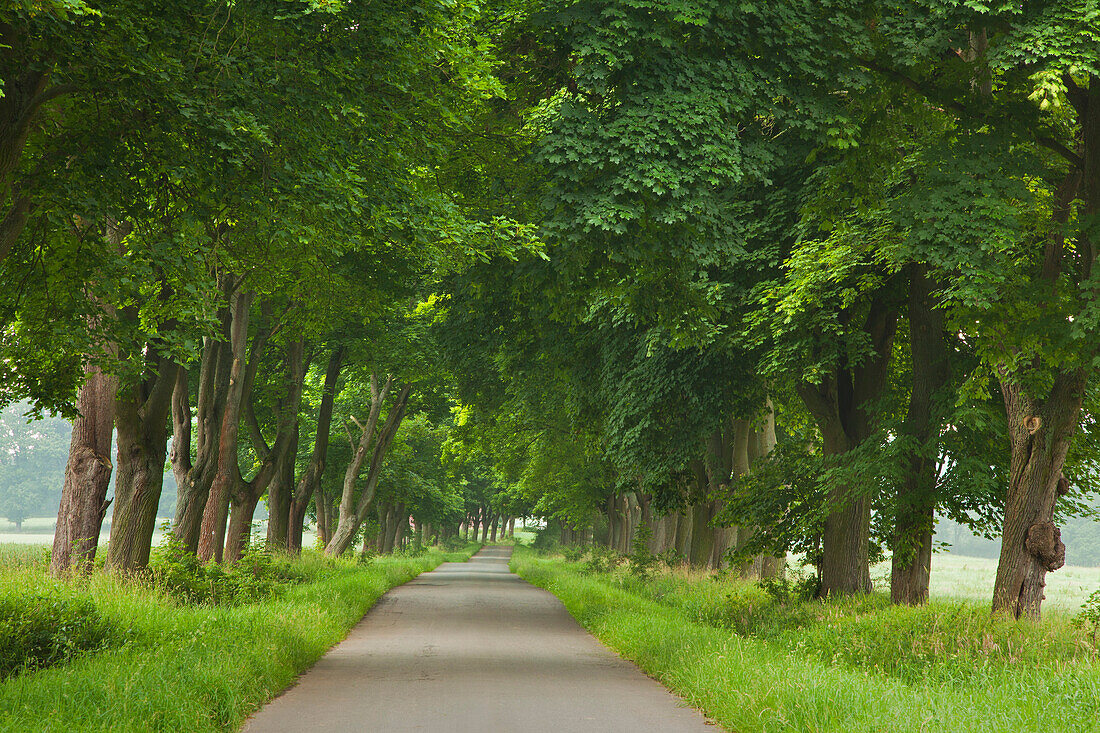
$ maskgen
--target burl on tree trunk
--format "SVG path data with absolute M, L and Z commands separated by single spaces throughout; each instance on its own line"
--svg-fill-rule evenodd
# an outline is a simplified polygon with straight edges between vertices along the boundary
M 1058 373 L 1047 399 L 1039 401 L 1018 384 L 1008 381 L 1002 383 L 1011 440 L 1011 462 L 1001 550 L 994 591 L 993 611 L 1015 618 L 1038 618 L 1044 594 L 1046 573 L 1060 568 L 1065 562 L 1065 548 L 1052 521 L 1055 503 L 1059 495 L 1069 489 L 1062 472 L 1082 403 L 1086 379 L 1084 369 Z

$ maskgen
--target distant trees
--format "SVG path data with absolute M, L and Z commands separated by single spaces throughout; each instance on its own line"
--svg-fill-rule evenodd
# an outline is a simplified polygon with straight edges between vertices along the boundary
M 0 514 L 20 528 L 24 519 L 50 515 L 56 508 L 57 491 L 64 477 L 70 427 L 66 420 L 54 417 L 31 421 L 25 416 L 29 405 L 16 403 L 6 406 L 0 413 Z

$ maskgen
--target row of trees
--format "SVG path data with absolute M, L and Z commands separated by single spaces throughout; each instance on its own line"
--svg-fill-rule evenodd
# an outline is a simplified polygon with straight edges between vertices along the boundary
M 767 558 L 801 550 L 817 565 L 823 595 L 867 592 L 871 561 L 892 552 L 891 593 L 900 604 L 927 600 L 935 516 L 947 516 L 1002 539 L 993 608 L 1012 616 L 1039 616 L 1046 574 L 1065 563 L 1056 516 L 1080 510 L 1096 467 L 1092 372 L 1100 345 L 1095 268 L 1100 204 L 1099 7 L 1090 0 L 992 4 L 965 2 L 587 2 L 545 3 L 509 29 L 509 100 L 530 131 L 526 179 L 551 260 L 479 267 L 452 277 L 443 337 L 462 377 L 461 392 L 478 424 L 470 440 L 483 446 L 516 493 L 578 533 L 599 513 L 611 524 L 609 543 L 623 547 L 619 523 L 652 522 L 654 536 L 700 565 L 750 561 L 767 573 Z
M 462 471 L 466 522 L 533 512 L 558 519 L 577 535 L 600 514 L 620 548 L 638 523 L 649 523 L 654 542 L 710 567 L 731 561 L 771 573 L 788 550 L 807 552 L 828 596 L 869 591 L 871 560 L 892 551 L 892 597 L 903 604 L 926 600 L 936 513 L 1003 537 L 993 608 L 1013 616 L 1038 616 L 1045 574 L 1065 561 L 1055 517 L 1079 509 L 1095 462 L 1090 376 L 1100 343 L 1094 267 L 1100 202 L 1100 118 L 1095 113 L 1100 8 L 1091 0 L 993 4 L 944 0 L 729 3 L 722 0 L 502 0 L 484 5 L 460 2 L 100 3 L 57 0 L 4 11 L 0 175 L 3 185 L 3 390 L 47 408 L 78 410 L 57 559 L 63 568 L 102 513 L 110 425 L 119 433 L 109 566 L 125 570 L 145 563 L 169 431 L 180 490 L 175 530 L 200 557 L 224 560 L 239 553 L 257 500 L 267 492 L 274 544 L 292 546 L 311 496 L 329 552 L 343 552 L 372 513 L 400 427 L 418 412 L 448 431 L 439 444 L 446 471 Z M 327 471 L 334 398 L 353 384 L 344 478 Z
M 314 513 L 329 555 L 344 553 L 378 511 L 385 518 L 399 499 L 405 517 L 459 524 L 462 486 L 446 491 L 438 469 L 442 436 L 452 417 L 419 303 L 441 276 L 479 260 L 532 247 L 526 228 L 497 215 L 460 176 L 455 161 L 493 151 L 471 124 L 497 90 L 482 10 L 475 3 L 175 2 L 59 2 L 10 4 L 1 11 L 0 207 L 0 363 L 3 401 L 22 399 L 75 418 L 51 562 L 55 575 L 92 564 L 105 514 L 112 513 L 107 569 L 126 573 L 147 565 L 166 466 L 180 486 L 172 530 L 187 549 L 205 560 L 233 561 L 247 544 L 257 503 L 266 495 L 270 546 L 297 550 L 306 514 Z M 434 449 L 436 469 L 408 466 L 404 452 Z

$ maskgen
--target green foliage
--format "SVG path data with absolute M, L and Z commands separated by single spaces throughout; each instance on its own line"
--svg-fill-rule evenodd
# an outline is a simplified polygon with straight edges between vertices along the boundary
M 819 596 L 820 586 L 820 578 L 813 574 L 794 574 L 786 567 L 783 572 L 775 576 L 761 579 L 757 583 L 764 592 L 777 603 L 784 606 L 788 606 L 796 602 L 813 600 Z
M 601 575 L 610 573 L 625 563 L 627 558 L 614 550 L 608 548 L 601 545 L 598 545 L 591 548 L 588 558 L 583 567 L 584 572 L 591 574 Z
M 316 576 L 304 575 L 288 557 L 275 558 L 255 536 L 243 555 L 237 562 L 224 567 L 216 563 L 203 563 L 169 532 L 160 545 L 153 549 L 148 573 L 155 587 L 183 603 L 232 606 L 260 602 L 280 596 L 288 585 L 316 580 Z
M 127 634 L 124 630 L 101 616 L 94 603 L 86 598 L 52 594 L 6 594 L 0 598 L 0 679 L 69 661 L 82 654 L 93 653 L 124 642 Z
M 660 563 L 660 558 L 650 551 L 649 545 L 652 535 L 652 529 L 649 524 L 642 524 L 635 529 L 631 551 L 628 557 L 630 572 L 635 576 L 643 581 L 650 578 Z
M 1083 606 L 1081 611 L 1074 617 L 1073 622 L 1077 627 L 1087 629 L 1091 634 L 1094 645 L 1098 642 L 1097 638 L 1100 633 L 1100 589 L 1091 595 Z
M 586 553 L 586 548 L 578 546 L 569 546 L 562 548 L 562 556 L 567 562 L 576 563 L 580 562 L 584 557 Z

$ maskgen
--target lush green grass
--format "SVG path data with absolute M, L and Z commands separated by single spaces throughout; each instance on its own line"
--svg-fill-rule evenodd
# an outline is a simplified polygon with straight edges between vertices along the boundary
M 586 573 L 583 565 L 539 558 L 522 547 L 514 554 L 513 567 L 520 575 L 556 594 L 585 627 L 731 731 L 1004 731 L 1022 729 L 1069 732 L 1100 730 L 1100 665 L 1095 640 L 1060 616 L 1038 625 L 994 620 L 983 603 L 936 602 L 922 609 L 892 608 L 880 595 L 829 603 L 778 599 L 755 585 L 732 579 L 717 581 L 698 573 L 668 573 L 644 582 L 621 570 L 610 573 Z
M 124 730 L 219 731 L 235 729 L 253 711 L 284 688 L 344 635 L 385 591 L 446 560 L 465 561 L 478 546 L 450 554 L 430 552 L 420 557 L 385 557 L 360 567 L 352 561 L 330 561 L 313 552 L 296 561 L 296 571 L 311 581 L 288 586 L 277 599 L 230 607 L 185 604 L 146 584 L 127 582 L 98 573 L 85 580 L 58 583 L 44 576 L 40 552 L 23 554 L 23 563 L 12 562 L 18 553 L 3 549 L 0 579 L 6 592 L 91 600 L 106 621 L 125 631 L 126 639 L 120 646 L 75 659 L 63 665 L 21 674 L 0 684 L 0 731 L 85 731 Z

